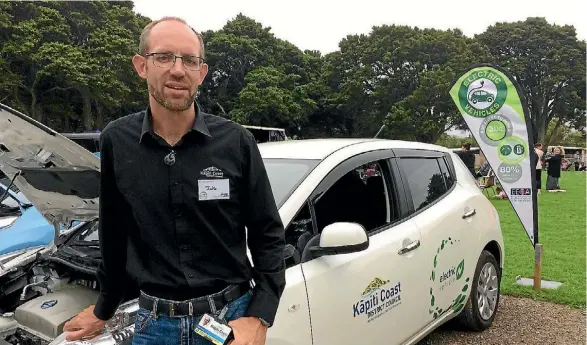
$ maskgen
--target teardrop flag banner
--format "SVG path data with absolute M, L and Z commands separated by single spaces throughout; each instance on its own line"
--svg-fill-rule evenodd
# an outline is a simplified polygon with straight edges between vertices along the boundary
M 523 92 L 515 80 L 504 69 L 488 64 L 478 64 L 471 67 L 459 77 L 450 90 L 451 96 L 501 185 L 521 222 L 533 246 L 538 243 L 538 216 L 536 188 L 536 160 L 534 150 L 534 137 L 526 101 Z

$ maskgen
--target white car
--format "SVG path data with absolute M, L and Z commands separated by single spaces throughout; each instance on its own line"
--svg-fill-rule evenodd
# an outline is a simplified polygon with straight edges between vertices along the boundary
M 414 344 L 445 322 L 457 317 L 472 329 L 480 331 L 490 327 L 497 312 L 504 248 L 499 217 L 494 207 L 481 192 L 465 165 L 450 149 L 428 144 L 374 139 L 324 139 L 283 141 L 259 145 L 286 230 L 286 287 L 281 299 L 274 326 L 268 330 L 267 345 Z M 88 152 L 76 158 L 71 152 L 80 153 L 79 146 L 47 128 L 8 108 L 0 107 L 0 143 L 11 152 L 0 156 L 0 166 L 10 178 L 24 165 L 35 163 L 38 169 L 68 171 L 71 184 L 81 179 L 72 178 L 76 171 L 87 178 L 96 178 L 90 172 L 99 168 L 98 159 Z M 44 293 L 20 306 L 10 315 L 13 326 L 41 344 L 64 342 L 61 332 L 63 323 L 93 302 L 94 294 L 83 294 L 76 290 L 95 290 L 95 285 L 85 283 L 47 289 Z M 97 199 L 85 200 L 70 193 L 61 200 L 56 194 L 67 190 L 64 178 L 52 191 L 46 178 L 43 191 L 33 188 L 26 175 L 15 178 L 17 186 L 53 222 L 61 223 L 75 219 L 96 223 Z M 133 335 L 136 300 L 131 299 L 122 306 L 107 331 L 98 337 L 78 344 L 128 344 Z M 85 297 L 57 316 L 51 310 L 67 294 Z M 33 327 L 48 323 L 50 319 L 55 326 L 49 334 Z M 89 182 L 84 193 L 93 196 Z M 37 186 L 43 180 L 37 171 Z M 42 306 L 35 310 L 29 305 Z M 13 130 L 1 129 L 11 125 Z

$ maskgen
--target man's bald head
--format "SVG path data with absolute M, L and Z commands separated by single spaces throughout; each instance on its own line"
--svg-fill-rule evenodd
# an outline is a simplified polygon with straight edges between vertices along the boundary
M 185 25 L 194 32 L 198 39 L 200 43 L 200 57 L 205 59 L 204 42 L 202 35 L 190 26 L 187 23 L 184 19 L 178 17 L 169 16 L 150 22 L 142 31 L 140 37 L 139 46 L 139 50 L 138 52 L 141 56 L 147 53 L 149 42 L 149 36 L 153 28 L 158 24 L 162 22 L 169 21 L 176 21 L 181 23 Z

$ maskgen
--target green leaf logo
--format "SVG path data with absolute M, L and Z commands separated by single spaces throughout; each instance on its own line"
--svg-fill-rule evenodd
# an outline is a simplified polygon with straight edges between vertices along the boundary
M 458 281 L 462 276 L 464 272 L 464 258 L 459 264 L 456 271 L 456 277 Z

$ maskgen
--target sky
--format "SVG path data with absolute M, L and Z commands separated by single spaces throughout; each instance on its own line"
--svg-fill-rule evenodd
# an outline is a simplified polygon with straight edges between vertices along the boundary
M 325 54 L 337 50 L 339 41 L 348 35 L 364 33 L 368 34 L 373 26 L 388 24 L 404 25 L 442 29 L 459 28 L 468 36 L 480 33 L 496 22 L 507 22 L 523 20 L 530 16 L 545 17 L 550 23 L 560 25 L 569 24 L 575 26 L 579 38 L 583 40 L 587 39 L 586 0 L 491 0 L 483 1 L 445 0 L 411 0 L 407 1 L 371 0 L 340 1 L 324 0 L 271 1 L 263 0 L 212 0 L 208 1 L 172 0 L 159 1 L 147 0 L 134 0 L 135 11 L 152 19 L 170 15 L 182 17 L 198 31 L 215 30 L 221 29 L 225 23 L 240 13 L 252 18 L 266 27 L 270 27 L 275 36 L 293 43 L 302 50 L 317 50 Z

